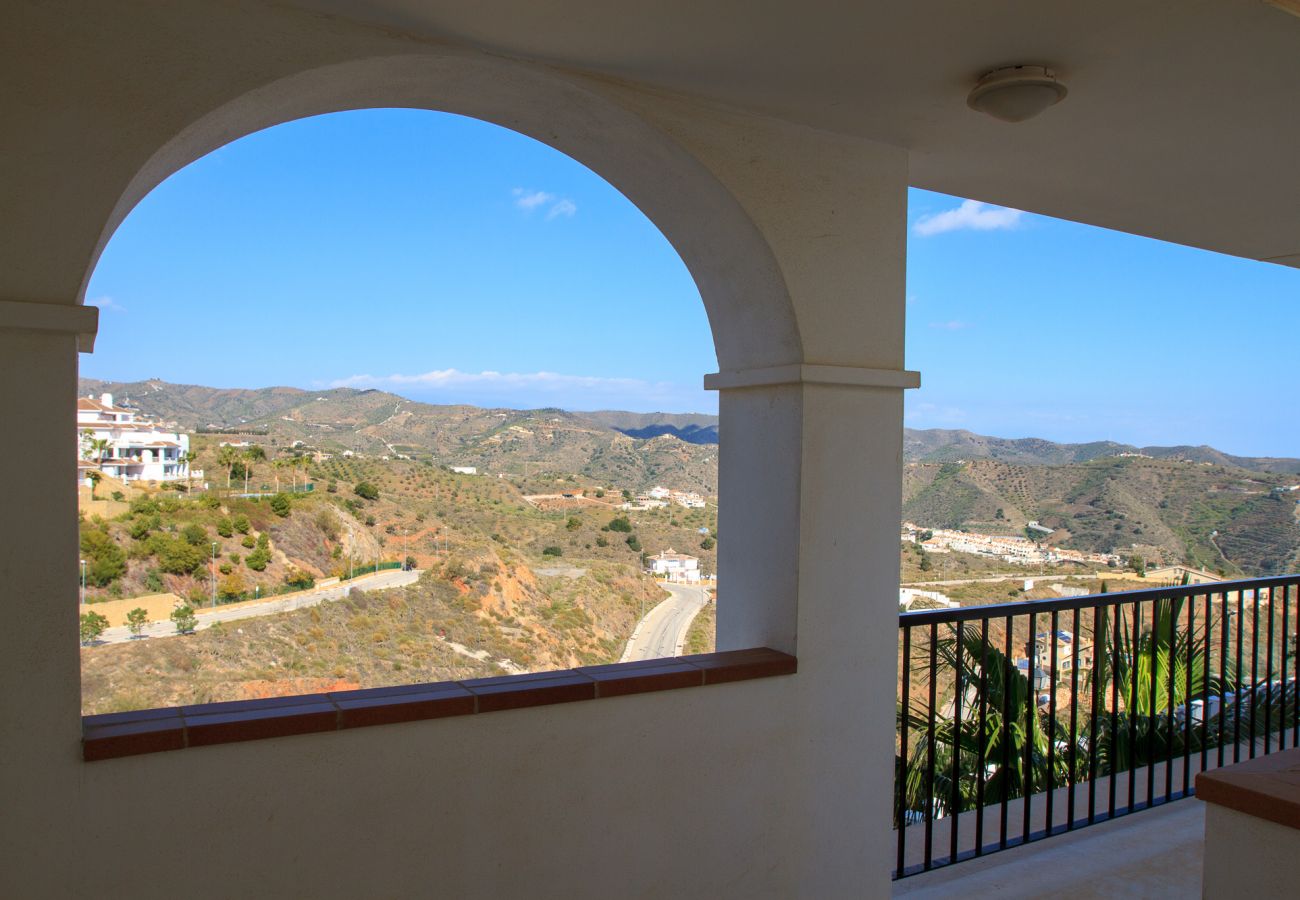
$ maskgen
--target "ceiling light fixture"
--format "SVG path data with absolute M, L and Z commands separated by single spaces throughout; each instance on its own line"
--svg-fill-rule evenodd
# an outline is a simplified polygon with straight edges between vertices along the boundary
M 970 108 L 1006 122 L 1019 122 L 1032 118 L 1063 99 L 1067 93 L 1066 85 L 1058 81 L 1053 70 L 1037 65 L 1019 65 L 995 69 L 982 75 L 966 99 Z

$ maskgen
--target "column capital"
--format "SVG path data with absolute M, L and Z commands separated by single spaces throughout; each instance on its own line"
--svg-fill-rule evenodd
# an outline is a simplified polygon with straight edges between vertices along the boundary
M 920 373 L 915 371 L 850 366 L 791 364 L 778 366 L 726 371 L 704 376 L 704 389 L 709 390 L 721 390 L 795 384 L 819 384 L 861 387 L 904 389 L 918 388 L 920 384 Z
M 99 311 L 97 307 L 59 303 L 45 303 L 25 301 L 0 300 L 0 330 L 25 330 L 70 333 L 76 335 L 78 351 L 88 353 L 93 351 L 98 328 Z

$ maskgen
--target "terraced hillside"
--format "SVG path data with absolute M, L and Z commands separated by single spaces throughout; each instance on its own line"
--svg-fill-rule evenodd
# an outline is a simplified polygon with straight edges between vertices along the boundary
M 1300 563 L 1300 529 L 1297 525 L 1297 493 L 1286 489 L 1296 482 L 1294 476 L 1270 474 L 1222 465 L 1129 457 L 1113 457 L 1066 465 L 1022 465 L 986 460 L 958 463 L 915 463 L 905 466 L 904 519 L 932 527 L 961 528 L 989 533 L 1021 533 L 1030 520 L 1055 530 L 1048 542 L 1075 549 L 1139 554 L 1150 560 L 1179 561 L 1229 573 L 1267 574 L 1294 570 Z

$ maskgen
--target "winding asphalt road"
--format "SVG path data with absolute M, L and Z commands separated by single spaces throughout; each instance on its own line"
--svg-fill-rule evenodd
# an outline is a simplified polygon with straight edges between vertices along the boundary
M 676 656 L 681 654 L 688 630 L 695 617 L 707 602 L 706 588 L 702 586 L 667 584 L 660 584 L 671 595 L 651 610 L 638 624 L 624 651 L 621 662 L 626 662 Z
M 196 609 L 197 630 L 203 630 L 218 622 L 229 622 L 310 607 L 328 601 L 342 599 L 353 587 L 369 591 L 415 584 L 421 574 L 421 570 L 404 571 L 396 569 L 382 571 L 326 588 L 295 593 L 258 604 Z M 172 621 L 148 623 L 142 631 L 142 637 L 164 637 L 177 635 Z M 106 628 L 96 643 L 114 643 L 132 640 L 132 635 L 125 626 Z

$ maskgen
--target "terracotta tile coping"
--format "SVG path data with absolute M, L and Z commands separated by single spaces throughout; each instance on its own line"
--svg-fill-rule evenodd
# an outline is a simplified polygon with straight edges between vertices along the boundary
M 83 758 L 87 761 L 257 739 L 481 713 L 684 688 L 792 674 L 798 669 L 796 657 L 770 649 L 759 648 L 529 674 L 273 698 L 133 711 L 83 717 Z
M 1200 773 L 1196 777 L 1195 792 L 1198 799 L 1300 830 L 1300 749 L 1293 749 L 1259 757 L 1233 765 Z

